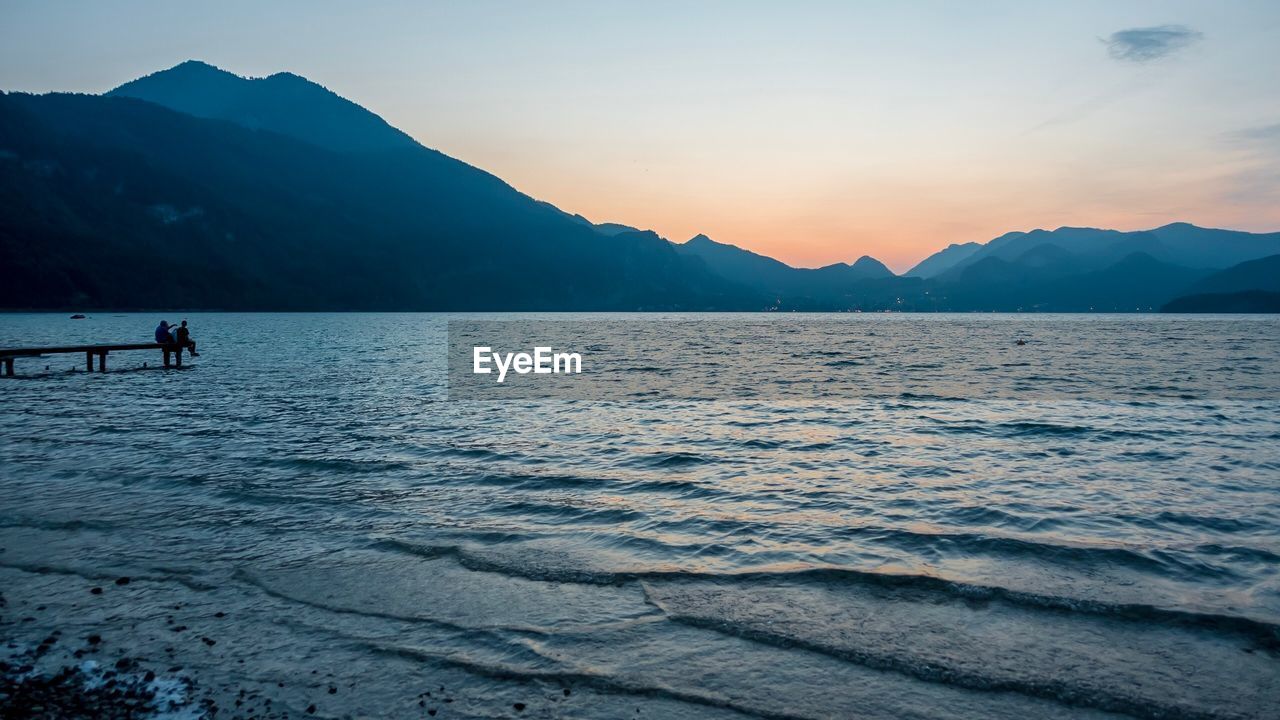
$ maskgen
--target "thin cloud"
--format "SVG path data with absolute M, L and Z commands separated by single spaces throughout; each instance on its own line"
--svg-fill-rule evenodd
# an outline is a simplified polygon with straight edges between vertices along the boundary
M 1171 55 L 1192 45 L 1201 40 L 1204 34 L 1182 25 L 1163 25 L 1159 26 L 1127 29 L 1116 32 L 1103 39 L 1112 58 L 1121 62 L 1144 63 L 1155 61 Z
M 1280 123 L 1247 128 L 1227 133 L 1226 138 L 1235 144 L 1253 146 L 1260 145 L 1280 145 Z

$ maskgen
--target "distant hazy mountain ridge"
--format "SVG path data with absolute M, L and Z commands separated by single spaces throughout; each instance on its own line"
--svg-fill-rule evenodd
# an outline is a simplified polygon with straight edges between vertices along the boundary
M 942 250 L 926 258 L 905 273 L 904 276 L 927 278 L 935 277 L 950 269 L 960 262 L 982 249 L 983 245 L 975 241 L 962 244 L 953 244 Z
M 1163 309 L 1168 312 L 1260 312 L 1275 313 L 1280 312 L 1280 254 L 1268 257 L 1244 262 L 1206 277 L 1188 287 L 1183 295 L 1166 304 Z
M 794 268 L 774 259 L 732 245 L 719 243 L 701 234 L 676 247 L 683 254 L 701 259 L 710 270 L 727 279 L 744 286 L 761 289 L 773 297 L 803 309 L 858 306 L 856 299 L 867 289 L 868 281 L 895 279 L 894 274 L 880 262 L 868 256 L 861 257 L 852 264 L 839 263 L 815 269 Z
M 955 273 L 989 258 L 1018 262 L 1029 258 L 1028 253 L 1037 252 L 1044 254 L 1057 251 L 1063 259 L 1069 258 L 1080 268 L 1102 268 L 1134 253 L 1144 253 L 1159 260 L 1184 267 L 1218 269 L 1280 252 L 1280 233 L 1258 234 L 1201 228 L 1185 223 L 1175 223 L 1146 231 L 1127 232 L 1089 228 L 1064 227 L 1053 231 L 1038 230 L 1008 233 L 982 245 L 952 246 L 931 256 L 907 273 L 923 277 L 941 277 Z

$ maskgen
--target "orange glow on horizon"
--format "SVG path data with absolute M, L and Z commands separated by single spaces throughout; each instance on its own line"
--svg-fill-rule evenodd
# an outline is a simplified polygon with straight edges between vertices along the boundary
M 1019 142 L 1048 154 L 1041 163 L 1021 163 L 1019 144 L 967 153 L 950 149 L 948 138 L 936 138 L 938 148 L 889 161 L 856 155 L 855 170 L 839 165 L 840 158 L 789 153 L 784 149 L 760 148 L 759 157 L 724 165 L 711 158 L 656 143 L 645 163 L 618 158 L 553 154 L 557 161 L 549 164 L 546 147 L 512 151 L 513 144 L 495 145 L 488 138 L 470 135 L 439 149 L 497 174 L 522 191 L 598 223 L 613 222 L 653 231 L 678 244 L 700 234 L 804 268 L 851 262 L 869 254 L 899 274 L 952 243 L 985 242 L 1009 232 L 1074 226 L 1136 231 L 1176 222 L 1255 232 L 1280 231 L 1280 201 L 1238 193 L 1241 180 L 1257 170 L 1257 158 L 1241 158 L 1209 146 L 1198 150 L 1161 145 L 1123 166 L 1108 159 L 1130 147 L 1120 138 L 1095 137 L 1065 152 L 1034 136 Z M 1177 158 L 1179 171 L 1161 171 Z
M 1161 211 L 1131 211 L 1098 203 L 1064 201 L 1060 207 L 1052 199 L 1020 198 L 1021 204 L 973 200 L 963 204 L 942 201 L 894 202 L 887 200 L 866 206 L 835 206 L 826 211 L 797 212 L 794 208 L 761 202 L 733 210 L 675 202 L 644 203 L 642 194 L 607 195 L 597 192 L 566 193 L 568 200 L 550 200 L 564 210 L 581 213 L 594 222 L 616 222 L 654 231 L 673 242 L 682 243 L 699 234 L 776 259 L 795 267 L 815 268 L 835 263 L 852 263 L 865 254 L 879 260 L 896 273 L 906 272 L 926 257 L 952 244 L 983 243 L 1009 232 L 1075 226 L 1134 231 L 1150 229 L 1174 222 L 1254 232 L 1273 232 L 1280 228 L 1280 206 L 1262 215 L 1255 206 L 1243 207 L 1227 203 L 1205 208 L 1192 197 L 1165 196 L 1169 207 Z

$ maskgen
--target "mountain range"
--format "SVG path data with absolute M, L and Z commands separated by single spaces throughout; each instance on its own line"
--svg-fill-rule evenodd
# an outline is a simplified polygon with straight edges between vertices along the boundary
M 1175 223 L 1139 233 L 1077 227 L 1009 233 L 984 243 L 951 244 L 899 277 L 870 256 L 814 269 L 799 268 L 702 235 L 675 244 L 650 231 L 615 223 L 597 223 L 521 193 L 499 178 L 420 144 L 370 111 L 290 72 L 249 79 L 191 60 L 98 95 L 0 93 L 0 309 L 183 308 L 254 310 L 912 310 L 1128 311 L 1213 309 L 1266 310 L 1280 273 L 1280 233 L 1254 234 Z

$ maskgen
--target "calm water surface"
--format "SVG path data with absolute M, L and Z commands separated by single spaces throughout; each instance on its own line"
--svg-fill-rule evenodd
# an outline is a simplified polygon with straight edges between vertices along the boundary
M 1280 398 L 1269 392 L 1280 369 L 1280 318 L 1001 316 L 782 317 L 679 315 L 662 335 L 702 343 L 702 357 L 743 353 L 722 328 L 754 322 L 748 341 L 775 351 L 791 332 L 867 338 L 887 357 L 915 357 L 921 383 L 946 380 L 948 397 L 905 391 L 878 398 L 840 392 L 798 400 L 765 391 L 753 399 L 620 401 L 562 398 L 502 403 L 448 399 L 445 315 L 188 315 L 203 354 L 184 370 L 158 370 L 150 353 L 115 353 L 108 374 L 83 373 L 83 356 L 18 361 L 19 378 L 0 382 L 0 584 L 11 601 L 38 597 L 78 624 L 111 623 L 142 654 L 175 656 L 205 679 L 273 688 L 279 705 L 301 713 L 311 697 L 293 681 L 315 669 L 341 692 L 322 695 L 321 715 L 499 717 L 519 712 L 531 717 L 1133 717 L 1275 718 L 1280 696 Z M 1073 399 L 1082 378 L 1045 374 L 1026 398 L 1007 397 L 955 373 L 967 337 L 1029 339 L 1019 364 L 1083 363 L 1145 389 L 1134 394 Z M 0 316 L 0 346 L 147 340 L 159 315 Z M 208 622 L 222 611 L 217 646 L 174 647 L 174 611 Z M 112 610 L 86 608 L 83 586 L 124 573 L 134 578 Z M 1181 392 L 1179 382 L 1226 373 L 1249 392 Z M 1178 371 L 1122 366 L 1114 347 L 1177 360 Z M 797 363 L 834 382 L 846 371 L 834 354 Z

